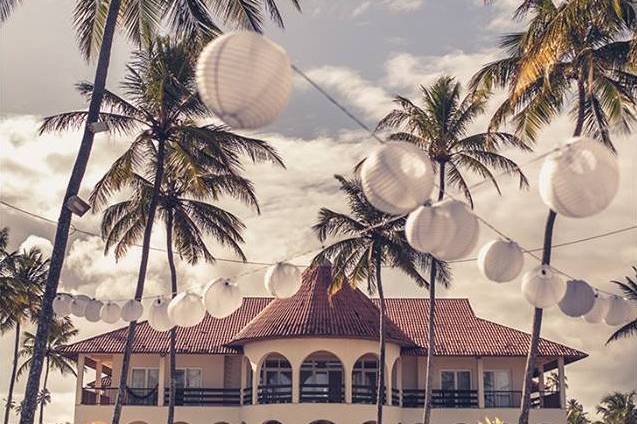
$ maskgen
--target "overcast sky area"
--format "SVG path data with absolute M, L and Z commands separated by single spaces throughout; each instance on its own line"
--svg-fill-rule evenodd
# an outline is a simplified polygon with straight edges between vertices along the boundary
M 286 31 L 269 26 L 266 33 L 286 48 L 294 62 L 372 128 L 390 109 L 393 95 L 415 96 L 419 84 L 427 85 L 442 73 L 449 73 L 464 82 L 485 63 L 498 57 L 497 38 L 517 25 L 509 19 L 516 1 L 508 0 L 486 7 L 478 0 L 302 0 L 302 15 L 285 7 Z M 77 49 L 71 24 L 73 0 L 26 0 L 0 29 L 0 199 L 51 219 L 56 219 L 81 136 L 78 132 L 37 136 L 37 129 L 42 116 L 86 107 L 72 85 L 81 80 L 93 80 L 93 66 L 84 62 Z M 305 82 L 296 78 L 291 102 L 276 124 L 252 134 L 272 142 L 285 159 L 287 171 L 267 165 L 248 166 L 247 174 L 255 182 L 262 213 L 258 216 L 234 202 L 221 202 L 247 224 L 245 251 L 250 260 L 268 262 L 291 258 L 292 263 L 307 264 L 313 255 L 301 253 L 321 248 L 310 229 L 321 206 L 346 211 L 333 174 L 350 174 L 353 165 L 377 144 Z M 613 329 L 566 317 L 556 308 L 546 310 L 542 336 L 589 353 L 590 357 L 567 367 L 568 396 L 578 398 L 589 411 L 609 391 L 628 391 L 637 389 L 637 338 L 604 345 Z M 133 295 L 140 253 L 135 247 L 117 264 L 112 256 L 104 256 L 101 239 L 76 233 L 71 235 L 60 289 L 106 298 L 125 298 Z M 536 182 L 541 161 L 524 167 L 532 188 L 519 192 L 517 182 L 502 178 L 503 196 L 486 183 L 475 190 L 476 212 L 527 248 L 540 247 L 547 209 L 540 199 Z M 637 263 L 637 231 L 554 250 L 554 266 L 605 290 L 615 290 L 610 281 L 623 279 Z M 441 290 L 440 297 L 468 297 L 478 316 L 529 332 L 533 310 L 520 293 L 519 281 L 496 286 L 481 276 L 474 262 L 453 265 L 454 280 L 451 289 Z M 637 186 L 634 170 L 637 148 L 634 136 L 615 136 L 622 176 L 619 194 L 609 208 L 597 216 L 581 220 L 558 217 L 554 242 L 560 243 L 634 225 L 637 221 Z M 181 285 L 203 284 L 219 276 L 231 277 L 252 269 L 256 271 L 238 280 L 246 295 L 265 295 L 262 268 L 220 263 L 213 265 L 177 265 Z M 81 193 L 85 198 L 101 175 L 126 146 L 128 140 L 100 133 L 96 139 Z M 32 235 L 52 241 L 55 227 L 0 205 L 1 225 L 11 228 L 11 248 L 15 248 Z M 75 387 L 73 378 L 51 378 L 52 404 L 47 407 L 47 423 L 71 421 Z M 570 136 L 574 124 L 564 115 L 542 133 L 534 153 L 505 152 L 523 165 Z M 169 282 L 168 267 L 162 252 L 152 252 L 146 294 L 166 293 Z M 401 297 L 428 295 L 401 274 L 387 269 L 384 288 L 388 296 Z M 107 86 L 116 91 L 131 50 L 123 40 L 116 37 Z M 0 400 L 6 397 L 13 333 L 6 333 L 0 345 Z M 115 328 L 76 319 L 81 339 Z M 99 232 L 99 215 L 87 215 L 72 222 L 78 229 Z M 160 229 L 154 233 L 152 246 L 164 247 L 165 235 Z M 480 245 L 496 237 L 488 228 L 482 227 Z M 473 130 L 484 131 L 489 115 L 477 119 Z M 26 377 L 19 381 L 15 397 L 21 401 Z M 537 265 L 533 258 L 526 257 L 525 271 Z M 231 255 L 211 244 L 218 258 Z

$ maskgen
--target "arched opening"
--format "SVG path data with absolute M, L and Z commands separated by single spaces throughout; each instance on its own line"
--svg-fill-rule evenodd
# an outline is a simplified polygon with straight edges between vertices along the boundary
M 243 386 L 242 401 L 244 405 L 251 405 L 253 402 L 253 371 L 252 366 L 249 360 L 245 356 L 242 361 L 243 373 Z
M 400 378 L 401 360 L 399 357 L 394 363 L 392 367 L 391 378 L 391 385 L 392 389 L 391 398 L 391 405 L 396 406 L 400 406 L 400 399 L 401 395 L 400 390 Z
M 264 424 L 282 424 L 281 422 L 274 420 L 269 420 L 263 423 Z
M 310 403 L 342 403 L 344 400 L 344 379 L 343 366 L 340 360 L 334 355 L 328 352 L 315 352 L 308 356 L 303 362 L 301 366 L 300 377 L 300 401 Z M 314 423 L 322 423 L 322 421 L 317 421 Z
M 325 420 L 318 420 L 310 423 L 311 424 L 334 424 L 333 422 Z
M 281 403 L 292 403 L 292 371 L 290 363 L 283 355 L 276 353 L 271 353 L 266 357 L 261 366 L 258 393 L 258 403 L 262 404 Z
M 359 358 L 354 365 L 352 372 L 352 403 L 376 404 L 377 399 L 377 393 L 378 363 L 379 363 L 377 355 L 369 353 Z

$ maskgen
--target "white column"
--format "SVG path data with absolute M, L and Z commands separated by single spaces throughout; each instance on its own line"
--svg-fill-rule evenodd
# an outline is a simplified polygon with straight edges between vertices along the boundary
M 85 358 L 84 354 L 78 354 L 77 365 L 76 393 L 76 397 L 75 402 L 76 405 L 80 405 L 82 398 L 83 382 L 84 372 Z
M 385 400 L 387 405 L 391 405 L 392 395 L 393 384 L 392 380 L 392 376 L 393 366 L 388 366 L 390 365 L 386 364 L 385 381 L 385 395 L 386 399 Z
M 477 357 L 477 367 L 478 399 L 478 408 L 485 408 L 485 403 L 484 380 L 484 366 L 482 357 Z
M 166 369 L 166 361 L 167 357 L 163 355 L 159 355 L 159 373 L 158 380 L 159 378 L 158 387 L 158 406 L 164 406 L 165 391 Z
M 257 365 L 256 369 L 253 369 L 253 380 L 252 389 L 253 395 L 252 404 L 256 405 L 257 403 L 258 405 L 258 390 L 260 379 L 260 370 L 258 366 Z
M 566 396 L 565 381 L 564 362 L 564 358 L 559 356 L 558 361 L 558 376 L 559 380 L 560 402 L 560 406 L 563 410 L 566 406 Z
M 300 403 L 300 364 L 292 363 L 292 403 Z
M 352 374 L 353 366 L 348 363 L 343 363 L 344 382 L 345 398 L 345 404 L 352 404 Z
M 102 382 L 103 365 L 101 359 L 97 359 L 96 361 L 95 376 L 96 376 L 95 380 L 95 384 L 96 392 L 96 402 L 99 406 L 100 402 L 101 392 Z

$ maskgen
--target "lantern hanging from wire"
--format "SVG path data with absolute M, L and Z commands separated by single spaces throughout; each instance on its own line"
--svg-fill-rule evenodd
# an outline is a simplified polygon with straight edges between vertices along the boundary
M 186 291 L 175 296 L 171 301 L 168 307 L 167 311 L 171 321 L 176 325 L 182 327 L 191 327 L 197 325 L 204 319 L 206 311 L 201 297 L 197 294 L 190 291 Z
M 592 287 L 587 282 L 580 280 L 569 280 L 566 284 L 567 286 L 565 295 L 559 303 L 560 310 L 566 315 L 572 317 L 580 317 L 585 315 L 591 311 L 595 304 L 595 293 Z
M 292 71 L 289 57 L 284 49 L 262 35 L 254 32 L 231 32 L 216 38 L 203 49 L 199 57 L 196 70 L 196 79 L 199 93 L 203 101 L 220 119 L 233 128 L 260 128 L 274 121 L 287 104 L 292 87 Z
M 411 247 L 421 252 L 428 253 L 439 250 L 448 244 L 451 237 L 456 231 L 456 224 L 446 209 L 433 206 L 420 206 L 409 214 L 405 224 L 405 232 L 406 238 Z
M 142 316 L 143 312 L 143 308 L 142 303 L 135 299 L 131 299 L 124 303 L 121 309 L 121 319 L 127 322 L 137 321 Z
M 264 277 L 264 282 L 266 290 L 272 295 L 280 299 L 288 298 L 297 293 L 301 285 L 301 275 L 299 269 L 294 265 L 284 262 L 279 262 L 268 268 Z
M 547 308 L 558 304 L 566 292 L 566 283 L 561 279 L 546 265 L 541 265 L 525 273 L 523 277 L 521 286 L 522 292 L 526 300 L 532 305 L 538 308 Z
M 71 313 L 75 316 L 80 317 L 84 317 L 86 308 L 88 304 L 91 300 L 91 298 L 82 294 L 74 295 L 71 304 Z
M 431 161 L 424 151 L 414 144 L 403 142 L 390 142 L 378 147 L 369 154 L 362 164 L 360 172 L 363 191 L 370 204 L 381 211 L 394 215 L 406 214 L 420 206 L 429 198 L 434 185 L 434 169 Z
M 103 302 L 93 299 L 87 304 L 84 317 L 87 321 L 92 322 L 96 322 L 100 321 L 101 317 L 101 310 L 103 306 Z
M 588 313 L 583 316 L 583 319 L 589 323 L 595 324 L 600 323 L 603 321 L 608 311 L 610 304 L 609 300 L 598 292 L 596 292 L 595 297 L 595 302 L 592 308 Z
M 121 316 L 121 310 L 120 306 L 116 303 L 111 301 L 107 301 L 102 307 L 100 312 L 101 320 L 107 323 L 112 324 L 118 322 Z
M 65 317 L 71 314 L 71 304 L 73 300 L 72 296 L 65 293 L 58 293 L 54 299 L 52 304 L 53 310 L 55 314 L 61 317 Z
M 479 224 L 476 217 L 465 203 L 455 200 L 447 200 L 435 206 L 446 210 L 454 223 L 454 231 L 443 245 L 438 249 L 434 249 L 431 253 L 440 259 L 447 261 L 459 259 L 469 254 L 473 249 L 477 243 L 479 235 Z
M 615 295 L 610 297 L 609 302 L 609 308 L 606 315 L 604 319 L 605 323 L 610 326 L 617 326 L 622 325 L 626 323 L 630 320 L 632 313 L 631 308 L 627 301 L 621 297 Z
M 161 297 L 154 300 L 151 305 L 148 314 L 148 323 L 150 327 L 159 332 L 164 332 L 169 330 L 174 327 L 174 323 L 171 320 L 168 314 L 169 301 Z
M 618 191 L 619 183 L 619 173 L 617 159 L 607 148 L 597 141 L 584 137 L 577 137 L 572 139 L 560 150 L 547 157 L 541 169 L 539 191 L 544 203 L 559 214 L 569 217 L 580 218 L 588 217 L 596 214 L 608 207 Z
M 242 305 L 243 299 L 239 286 L 230 280 L 225 278 L 220 278 L 209 283 L 205 290 L 203 299 L 206 309 L 210 315 L 216 318 L 221 319 L 230 315 L 238 309 Z
M 478 266 L 482 274 L 488 279 L 495 282 L 509 282 L 516 278 L 521 272 L 524 262 L 524 255 L 519 245 L 515 242 L 511 240 L 493 240 L 482 247 L 479 253 L 478 260 Z

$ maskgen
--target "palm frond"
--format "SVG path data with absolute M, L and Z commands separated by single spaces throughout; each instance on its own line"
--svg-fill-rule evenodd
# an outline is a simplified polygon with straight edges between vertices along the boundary
M 43 134 L 49 132 L 58 132 L 72 130 L 78 130 L 83 129 L 89 112 L 83 111 L 74 111 L 72 112 L 67 112 L 52 116 L 45 117 L 39 129 L 39 134 Z M 129 116 L 112 113 L 101 112 L 99 116 L 100 121 L 106 123 L 110 131 L 121 134 L 128 134 L 139 127 L 139 121 Z
M 73 25 L 76 30 L 76 37 L 81 52 L 86 60 L 94 58 L 98 52 L 101 45 L 110 0 L 77 0 L 73 14 Z

